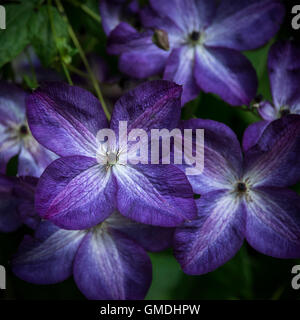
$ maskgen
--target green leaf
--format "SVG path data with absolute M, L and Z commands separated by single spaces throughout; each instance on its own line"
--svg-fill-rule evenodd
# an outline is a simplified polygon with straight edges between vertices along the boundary
M 21 4 L 11 4 L 5 5 L 6 11 L 6 30 L 0 30 L 0 67 L 2 67 L 5 63 L 9 62 L 13 59 L 24 50 L 25 47 L 29 44 L 30 40 L 28 26 L 31 17 L 33 12 L 33 2 L 29 1 L 30 2 L 24 2 Z
M 59 44 L 63 43 L 67 46 L 68 41 L 69 37 L 68 32 L 68 27 L 56 8 L 44 6 L 38 12 L 33 15 L 32 20 L 30 26 L 30 39 L 36 53 L 45 67 L 51 66 L 58 59 L 59 51 L 58 53 Z M 50 17 L 50 13 L 53 20 L 53 26 L 55 35 L 55 39 L 53 32 Z

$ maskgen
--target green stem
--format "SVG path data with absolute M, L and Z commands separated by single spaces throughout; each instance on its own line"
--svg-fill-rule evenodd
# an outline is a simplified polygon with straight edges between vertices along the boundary
M 27 59 L 29 63 L 30 67 L 34 82 L 35 82 L 35 85 L 37 88 L 38 84 L 37 78 L 34 66 L 32 62 L 32 60 L 28 51 L 28 49 L 26 49 L 25 52 Z
M 81 3 L 76 0 L 66 0 L 76 6 L 81 8 L 84 12 L 92 18 L 99 23 L 101 23 L 101 17 L 98 15 L 86 5 Z
M 71 65 L 69 65 L 67 66 L 70 71 L 80 76 L 85 78 L 89 78 L 89 77 L 86 73 Z
M 57 38 L 52 14 L 51 9 L 52 1 L 50 0 L 48 0 L 47 4 L 48 6 L 48 13 L 50 21 L 51 27 L 52 32 L 55 44 L 60 56 L 61 64 L 65 75 L 69 84 L 72 85 L 74 85 L 73 84 L 72 80 L 65 63 L 63 59 L 63 54 L 61 50 L 57 44 Z
M 64 8 L 60 0 L 55 0 L 59 11 L 62 15 L 62 16 L 68 25 L 68 30 L 71 38 L 74 44 L 77 49 L 82 60 L 89 75 L 97 95 L 99 100 L 101 103 L 105 114 L 108 120 L 110 120 L 111 116 L 106 105 L 97 80 L 91 69 L 87 59 L 83 50 L 71 25 L 65 13 Z

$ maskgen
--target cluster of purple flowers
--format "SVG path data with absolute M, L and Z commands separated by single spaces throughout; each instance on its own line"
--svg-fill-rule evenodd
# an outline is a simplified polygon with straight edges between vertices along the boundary
M 214 270 L 232 258 L 246 240 L 257 251 L 276 258 L 300 258 L 300 196 L 290 188 L 300 181 L 300 46 L 291 41 L 275 43 L 270 50 L 268 65 L 273 101 L 260 101 L 254 104 L 263 120 L 252 125 L 244 132 L 242 147 L 234 132 L 224 124 L 210 120 L 194 119 L 181 121 L 181 112 L 183 104 L 197 97 L 200 91 L 215 93 L 232 106 L 249 105 L 257 94 L 257 76 L 251 64 L 241 52 L 262 46 L 276 34 L 284 17 L 284 8 L 278 0 L 209 1 L 203 0 L 150 0 L 149 6 L 140 8 L 137 1 L 101 0 L 100 7 L 103 27 L 108 37 L 108 53 L 120 55 L 119 69 L 132 78 L 141 79 L 162 75 L 163 79 L 148 81 L 125 93 L 115 104 L 109 122 L 100 103 L 88 90 L 60 82 L 46 82 L 30 94 L 11 84 L 0 82 L 0 232 L 12 232 L 23 223 L 33 230 L 33 236 L 26 236 L 12 260 L 12 270 L 20 279 L 37 284 L 54 284 L 72 276 L 81 292 L 89 299 L 144 299 L 152 281 L 152 265 L 146 251 L 155 252 L 172 247 L 177 260 L 186 274 L 200 275 Z M 120 121 L 126 121 L 130 129 L 144 129 L 148 135 L 152 129 L 204 129 L 204 170 L 193 176 L 185 175 L 188 164 L 122 164 L 122 145 L 109 146 L 100 155 L 107 160 L 99 164 L 99 145 L 96 134 L 102 129 L 109 128 L 117 135 Z M 5 176 L 7 165 L 13 156 L 18 156 L 18 177 Z M 197 143 L 195 135 L 192 142 L 194 148 Z

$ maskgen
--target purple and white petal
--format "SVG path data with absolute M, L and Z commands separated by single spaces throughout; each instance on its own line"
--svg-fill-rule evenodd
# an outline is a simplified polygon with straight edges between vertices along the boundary
M 154 0 L 150 0 L 150 4 L 152 8 L 158 13 L 163 16 L 167 17 L 174 22 L 177 26 L 179 28 L 187 34 L 191 33 L 196 30 L 197 31 L 206 27 L 210 24 L 215 11 L 215 1 L 196 0 L 172 0 L 164 1 Z
M 255 96 L 257 89 L 257 79 L 255 70 L 249 61 L 240 53 L 234 50 L 222 48 L 197 47 L 195 61 L 195 67 L 194 72 L 197 84 L 203 91 L 217 94 L 228 103 L 234 106 L 248 105 Z
M 83 231 L 71 231 L 57 228 L 50 222 L 42 222 L 37 231 L 37 233 L 42 235 L 41 239 L 38 234 L 35 238 L 26 235 L 17 252 L 12 261 L 12 269 L 15 275 L 26 281 L 37 284 L 52 284 L 60 282 L 66 279 L 72 275 L 74 258 L 80 244 L 85 234 Z
M 13 193 L 13 189 L 15 182 L 16 184 L 16 179 L 12 177 L 7 177 L 1 174 L 0 175 L 0 232 L 13 232 L 21 225 L 21 221 L 18 212 L 19 200 Z
M 132 27 L 126 23 L 120 23 L 111 33 L 108 40 L 107 49 L 110 54 L 121 54 L 119 61 L 119 69 L 124 73 L 132 77 L 139 79 L 147 78 L 163 72 L 163 71 L 169 52 L 168 52 L 157 47 L 153 42 L 153 31 L 148 30 L 141 33 L 138 32 Z
M 195 48 L 188 46 L 181 46 L 181 47 L 174 49 L 168 59 L 164 73 L 163 79 L 173 81 L 176 83 L 183 86 L 182 101 L 182 105 L 196 98 L 200 94 L 200 89 L 197 84 L 194 75 Z
M 152 277 L 152 269 L 151 262 L 145 251 L 138 245 L 120 233 L 105 227 L 101 228 L 94 228 L 84 239 L 76 255 L 74 266 L 74 278 L 77 285 L 80 290 L 88 299 L 99 300 L 127 300 L 144 299 L 151 283 Z
M 106 171 L 105 167 L 98 164 L 95 159 L 79 156 L 75 157 L 71 157 L 61 158 L 55 161 L 48 167 L 40 178 L 36 192 L 36 209 L 40 216 L 53 222 L 59 226 L 68 229 L 85 229 L 93 226 L 103 221 L 113 212 L 116 207 L 114 198 L 116 192 L 114 179 L 110 173 Z
M 112 30 L 121 22 L 122 7 L 123 1 L 104 0 L 100 0 L 99 7 L 101 18 L 101 22 L 106 35 L 109 35 Z
M 117 212 L 112 215 L 105 221 L 109 226 L 111 228 L 119 231 L 148 251 L 154 252 L 158 252 L 166 249 L 171 247 L 173 239 L 174 228 L 168 228 L 151 226 L 139 223 L 130 219 L 126 218 Z
M 113 172 L 116 177 L 118 187 L 117 190 L 117 204 L 119 212 L 126 217 L 141 223 L 164 227 L 175 227 L 186 221 L 191 220 L 196 217 L 196 209 L 193 197 L 193 191 L 185 175 L 179 169 L 172 165 L 137 165 L 133 166 L 119 166 L 113 167 Z
M 283 4 L 277 0 L 223 0 L 218 7 L 216 15 L 211 25 L 205 32 L 206 38 L 205 42 L 207 46 L 229 48 L 241 51 L 255 49 L 267 43 L 278 31 L 285 15 L 285 9 Z
M 27 94 L 26 92 L 14 85 L 0 80 L 0 126 L 2 125 L 6 126 L 6 125 L 11 123 L 18 124 L 22 123 L 25 119 L 25 101 Z
M 297 101 L 300 105 L 300 95 L 299 91 L 300 79 L 300 64 L 299 60 L 300 50 L 300 46 L 294 42 L 290 41 L 283 42 L 282 40 L 274 44 L 270 50 L 268 61 L 268 67 L 274 104 L 278 112 L 282 108 L 291 108 Z
M 97 148 L 96 140 L 95 136 L 100 129 L 108 127 L 107 120 L 99 102 L 92 94 L 85 90 L 80 88 L 57 82 L 58 83 L 48 83 L 43 87 L 35 91 L 27 100 L 27 108 L 28 122 L 33 136 L 44 146 L 50 150 L 61 156 L 70 156 L 75 155 L 94 156 Z
M 243 203 L 228 192 L 217 191 L 205 194 L 197 201 L 198 211 L 198 218 L 191 222 L 185 224 L 177 229 L 175 233 L 174 248 L 174 254 L 184 272 L 192 275 L 203 274 L 213 271 L 234 257 L 242 245 L 244 240 L 245 224 L 245 208 Z
M 279 258 L 300 258 L 300 196 L 295 192 L 287 189 L 275 188 L 262 188 L 254 190 L 251 194 L 251 200 L 247 205 L 246 238 L 250 245 L 258 251 L 264 254 Z
M 244 178 L 249 180 L 253 186 L 262 186 L 285 187 L 293 185 L 299 182 L 300 178 L 300 159 L 299 155 L 300 149 L 300 115 L 290 115 L 272 122 L 265 130 L 257 144 L 246 153 L 245 158 L 245 173 Z
M 279 110 L 279 109 L 269 102 L 268 101 L 264 101 L 259 104 L 258 112 L 262 118 L 263 119 L 267 121 L 272 121 L 277 119 L 280 117 Z
M 232 183 L 238 179 L 242 174 L 242 154 L 239 142 L 234 132 L 230 128 L 223 124 L 212 120 L 191 119 L 191 120 L 181 122 L 182 129 L 192 129 L 194 133 L 198 129 L 204 129 L 204 170 L 197 175 L 189 175 L 187 176 L 193 188 L 193 191 L 198 194 L 203 194 L 212 191 L 229 189 L 232 187 Z M 193 134 L 193 147 L 195 151 L 196 137 Z M 185 165 L 180 166 L 181 170 L 186 170 L 187 166 Z
M 170 130 L 177 127 L 180 117 L 181 111 L 181 99 L 182 87 L 169 81 L 159 80 L 154 80 L 156 81 L 147 82 L 140 85 L 136 88 L 123 95 L 117 102 L 112 115 L 111 124 L 111 128 L 117 132 L 119 128 L 119 121 L 128 121 L 128 132 L 135 128 L 142 129 L 149 133 L 151 129 L 168 129 Z
M 250 125 L 245 131 L 243 136 L 243 140 L 242 144 L 244 152 L 248 151 L 250 149 L 254 146 L 255 146 L 261 137 L 263 133 L 266 128 L 270 123 L 269 121 L 260 121 Z

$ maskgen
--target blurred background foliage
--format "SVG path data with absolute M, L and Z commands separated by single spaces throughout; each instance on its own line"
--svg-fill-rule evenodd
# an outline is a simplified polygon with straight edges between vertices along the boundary
M 78 50 L 74 45 L 70 36 L 70 25 L 78 38 L 86 55 L 93 52 L 104 58 L 107 62 L 112 73 L 118 73 L 117 57 L 108 56 L 106 52 L 106 37 L 101 26 L 97 0 L 62 0 L 68 22 L 55 5 L 57 1 L 29 0 L 20 1 L 0 1 L 7 4 L 7 30 L 0 30 L 0 78 L 14 81 L 17 75 L 13 73 L 12 61 L 20 54 L 27 51 L 29 44 L 33 47 L 44 67 L 50 67 L 64 75 L 64 68 L 72 74 L 72 67 L 80 68 L 81 60 Z M 153 282 L 146 299 L 300 299 L 300 290 L 293 290 L 291 286 L 292 275 L 291 270 L 294 265 L 300 264 L 300 260 L 281 260 L 265 256 L 255 251 L 246 243 L 232 260 L 212 273 L 200 276 L 188 276 L 181 271 L 179 265 L 174 258 L 171 250 L 159 253 L 150 254 L 153 265 Z M 11 272 L 9 266 L 11 256 L 16 250 L 25 233 L 32 233 L 28 228 L 23 227 L 16 232 L 9 234 L 0 234 L 0 265 L 4 265 L 7 269 L 7 291 L 0 291 L 0 298 L 5 299 L 84 299 L 72 279 L 56 285 L 38 286 L 27 283 L 15 277 Z M 182 114 L 182 119 L 197 118 L 204 118 L 216 120 L 225 123 L 233 129 L 241 140 L 244 131 L 249 124 L 259 120 L 258 116 L 243 107 L 231 107 L 214 95 L 201 93 L 197 99 L 187 104 L 184 108 Z M 294 1 L 285 1 L 287 8 L 286 20 L 276 38 L 271 40 L 266 46 L 254 51 L 245 53 L 256 69 L 259 81 L 258 93 L 267 99 L 271 99 L 267 66 L 268 51 L 272 43 L 279 39 L 300 38 L 300 30 L 296 31 L 291 29 L 291 11 Z M 38 84 L 33 72 L 31 76 L 23 76 L 22 84 L 25 89 L 35 88 Z M 10 161 L 7 171 L 8 175 L 15 175 L 17 170 L 17 156 Z M 300 193 L 300 184 L 294 188 Z

